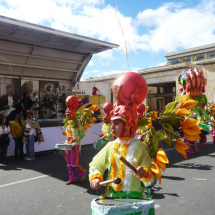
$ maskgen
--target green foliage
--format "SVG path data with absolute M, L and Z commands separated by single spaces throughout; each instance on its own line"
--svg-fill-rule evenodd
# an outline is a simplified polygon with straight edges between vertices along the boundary
M 165 115 L 167 115 L 171 113 L 173 113 L 177 110 L 176 107 L 178 104 L 178 102 L 173 102 L 169 103 L 169 104 L 165 106 L 164 111 L 162 113 L 162 117 L 160 118 L 165 117 Z
M 180 96 L 178 96 L 175 98 L 175 102 L 180 102 Z
M 138 128 L 141 130 L 145 130 L 148 128 L 144 127 L 149 124 L 150 119 L 146 118 L 144 118 L 139 121 L 138 122 Z
M 167 123 L 161 123 L 162 129 L 163 127 L 163 132 L 165 132 L 169 138 L 170 139 L 165 139 L 165 141 L 170 147 L 174 148 L 173 142 L 172 140 L 176 138 L 176 135 L 172 126 L 173 125 L 171 125 Z
M 146 140 L 146 142 L 148 146 L 149 150 L 149 154 L 150 158 L 154 158 L 156 156 L 157 152 L 160 142 L 160 141 L 165 140 L 169 138 L 163 131 L 155 131 L 154 127 L 151 127 L 148 133 Z
M 184 116 L 181 116 L 176 114 L 172 115 L 174 114 L 171 115 L 167 117 L 162 119 L 160 123 L 163 124 L 161 123 L 173 125 L 177 123 L 184 118 L 182 117 Z

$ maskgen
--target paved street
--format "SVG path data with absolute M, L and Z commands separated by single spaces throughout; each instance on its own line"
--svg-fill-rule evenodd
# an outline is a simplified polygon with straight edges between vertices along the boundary
M 88 179 L 84 182 L 73 185 L 66 186 L 65 183 L 68 179 L 68 175 L 66 163 L 62 156 L 53 152 L 37 153 L 36 160 L 29 162 L 22 160 L 15 160 L 13 157 L 9 158 L 9 166 L 0 165 L 0 191 L 1 195 L 0 208 L 0 215 L 52 215 L 62 214 L 66 215 L 77 214 L 90 214 L 90 204 L 92 200 L 104 192 L 104 189 L 97 191 L 90 189 Z M 168 148 L 163 144 L 170 162 L 162 176 L 162 185 L 157 184 L 153 190 L 152 194 L 156 204 L 156 215 L 172 214 L 176 215 L 193 214 L 198 215 L 215 214 L 214 196 L 215 192 L 214 180 L 215 172 L 214 164 L 215 158 L 215 146 L 211 142 L 211 137 L 209 137 L 209 141 L 206 148 L 202 148 L 197 144 L 199 151 L 198 155 L 192 155 L 186 160 L 173 149 Z M 88 164 L 96 153 L 93 148 L 83 148 L 81 155 L 81 164 L 88 170 Z M 204 179 L 208 181 L 198 180 L 193 180 L 193 178 Z

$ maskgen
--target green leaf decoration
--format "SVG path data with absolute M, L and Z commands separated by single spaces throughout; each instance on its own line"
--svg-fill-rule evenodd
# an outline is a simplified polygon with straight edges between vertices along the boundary
M 149 149 L 149 154 L 150 158 L 155 158 L 157 153 L 158 148 L 160 143 L 160 141 L 165 140 L 169 138 L 166 133 L 165 133 L 162 131 L 155 131 L 154 127 L 151 127 L 148 133 L 146 143 L 147 141 L 147 145 Z
M 183 119 L 184 116 L 174 113 L 177 109 L 175 109 L 173 113 L 169 112 L 171 113 L 166 113 L 161 116 L 162 119 L 169 117 L 177 117 Z
M 205 105 L 207 106 L 208 105 L 208 101 L 206 95 L 202 94 L 201 96 L 200 94 L 200 97 Z
M 175 102 L 179 102 L 180 95 L 179 97 L 178 95 L 175 99 Z
M 176 107 L 178 104 L 178 102 L 172 102 L 168 104 L 167 104 L 164 109 L 162 113 L 162 115 L 168 113 L 174 113 L 176 109 Z
M 210 116 L 206 115 L 205 117 L 205 121 L 211 121 L 211 120 Z
M 173 128 L 170 124 L 166 123 L 161 123 L 162 128 L 163 126 L 163 131 L 166 133 L 169 138 L 170 139 L 165 139 L 165 141 L 170 147 L 174 148 L 173 141 L 171 140 L 176 139 L 176 135 Z
M 138 122 L 138 128 L 142 130 L 146 130 L 146 127 L 145 126 L 149 124 L 150 119 L 146 118 L 144 118 L 139 121 Z
M 179 121 L 183 118 L 179 117 L 169 116 L 171 117 L 167 117 L 161 120 L 161 124 L 162 123 L 173 125 L 179 122 Z

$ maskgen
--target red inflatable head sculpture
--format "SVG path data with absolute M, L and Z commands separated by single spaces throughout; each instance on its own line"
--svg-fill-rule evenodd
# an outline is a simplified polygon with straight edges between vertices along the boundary
M 138 104 L 137 111 L 137 116 L 141 118 L 145 117 L 144 116 L 143 114 L 145 111 L 145 106 L 142 102 L 139 106 Z
M 117 101 L 114 108 L 113 113 L 112 120 L 117 119 L 122 119 L 126 122 L 124 136 L 133 136 L 136 131 L 138 127 L 137 110 L 137 106 L 143 102 L 147 95 L 148 89 L 147 84 L 145 80 L 140 74 L 133 72 L 126 72 L 120 76 L 114 81 L 113 86 L 113 94 L 115 98 Z
M 104 118 L 106 118 L 109 123 L 111 116 L 111 111 L 112 111 L 114 106 L 113 105 L 112 103 L 108 102 L 106 103 L 105 103 L 103 107 L 104 111 L 103 119 Z
M 73 95 L 67 97 L 65 103 L 66 101 L 67 108 L 65 112 L 67 114 L 71 114 L 73 116 L 72 119 L 76 114 L 76 110 L 79 104 L 79 101 L 77 97 Z

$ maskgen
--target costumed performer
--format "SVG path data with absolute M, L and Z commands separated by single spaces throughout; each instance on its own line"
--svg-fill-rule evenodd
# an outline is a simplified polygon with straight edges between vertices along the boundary
M 112 122 L 112 130 L 114 135 L 117 139 L 109 143 L 95 156 L 90 164 L 90 176 L 89 174 L 91 188 L 96 189 L 100 188 L 99 184 L 103 179 L 103 174 L 108 164 L 112 166 L 109 179 L 114 179 L 117 175 L 121 180 L 121 184 L 111 184 L 112 189 L 108 193 L 113 197 L 143 198 L 143 193 L 145 189 L 145 186 L 149 186 L 154 185 L 156 178 L 151 169 L 151 162 L 154 160 L 149 158 L 147 146 L 143 144 L 140 140 L 134 138 L 134 135 L 138 127 L 137 111 L 137 107 L 145 98 L 147 94 L 147 85 L 145 79 L 139 74 L 132 72 L 127 72 L 120 76 L 113 84 L 113 90 L 114 96 L 117 101 L 113 111 Z M 123 157 L 138 170 L 134 173 L 119 160 L 120 155 Z
M 143 103 L 141 103 L 141 104 L 137 106 L 137 113 L 138 121 L 139 121 L 145 117 L 145 112 L 148 108 L 147 109 Z M 136 132 L 137 136 L 138 134 L 138 139 L 140 139 L 143 143 L 145 134 L 146 133 L 142 132 L 144 131 L 138 128 Z
M 213 112 L 213 114 L 211 118 L 210 133 L 211 131 L 213 142 L 214 145 L 215 143 L 215 112 Z
M 72 95 L 72 96 L 67 97 L 66 102 L 67 107 L 66 114 L 66 120 L 63 121 L 64 125 L 66 128 L 66 132 L 61 132 L 64 136 L 68 137 L 67 144 L 72 144 L 73 146 L 72 150 L 65 150 L 66 155 L 67 165 L 69 173 L 69 181 L 66 182 L 66 185 L 72 184 L 76 182 L 80 179 L 80 181 L 84 181 L 85 179 L 86 174 L 86 170 L 81 166 L 79 156 L 80 147 L 82 138 L 85 136 L 85 129 L 86 131 L 88 126 L 89 128 L 90 126 L 86 121 L 88 118 L 90 112 L 94 112 L 89 109 L 88 109 L 84 112 L 83 113 L 81 117 L 80 117 L 79 113 L 76 113 L 76 110 L 79 104 L 79 101 L 77 97 Z
M 113 104 L 109 102 L 108 102 L 104 104 L 103 108 L 104 110 L 103 119 L 102 134 L 100 135 L 101 139 L 103 139 L 107 140 L 107 142 L 115 140 L 114 139 L 113 135 L 112 137 L 111 121 L 111 115 L 110 113 L 113 109 Z
M 189 148 L 179 137 L 175 132 L 173 128 L 175 124 L 180 123 L 180 130 L 184 133 L 186 138 L 190 141 L 200 139 L 199 135 L 201 129 L 198 125 L 198 120 L 187 117 L 187 115 L 194 112 L 187 110 L 195 107 L 199 103 L 194 100 L 190 99 L 190 94 L 181 97 L 181 105 L 177 107 L 179 102 L 173 102 L 168 104 L 163 111 L 158 122 L 161 126 L 162 130 L 155 130 L 152 123 L 157 117 L 156 112 L 150 113 L 150 118 L 145 118 L 138 121 L 137 112 L 137 107 L 145 99 L 147 92 L 147 84 L 141 75 L 131 72 L 127 72 L 116 79 L 113 85 L 113 92 L 114 96 L 117 101 L 113 110 L 112 123 L 112 130 L 114 135 L 117 139 L 109 143 L 95 156 L 90 164 L 90 185 L 92 189 L 100 189 L 100 181 L 103 181 L 103 174 L 107 164 L 111 165 L 110 170 L 109 179 L 113 179 L 117 176 L 121 179 L 121 183 L 117 184 L 111 184 L 112 189 L 109 192 L 109 184 L 105 193 L 101 198 L 106 198 L 108 195 L 115 198 L 120 197 L 139 199 L 144 197 L 143 193 L 146 189 L 149 198 L 148 187 L 154 185 L 157 178 L 161 184 L 161 169 L 165 172 L 165 164 L 169 162 L 163 149 L 159 147 L 160 141 L 164 140 L 170 147 L 174 148 L 187 159 L 185 151 Z M 133 136 L 138 128 L 146 131 L 146 139 L 144 144 Z M 91 204 L 92 214 L 97 214 L 95 211 L 107 210 L 100 205 L 98 207 L 95 199 Z M 131 172 L 127 166 L 119 159 L 120 156 L 124 157 L 127 161 L 135 167 L 135 173 Z M 146 209 L 140 207 L 140 203 L 138 209 L 133 212 L 119 213 L 122 214 L 139 214 Z M 108 211 L 117 210 L 121 212 L 124 209 L 110 206 Z M 173 139 L 177 139 L 174 146 Z M 188 102 L 189 106 L 185 106 Z
M 183 71 L 183 73 L 178 76 L 179 89 L 181 93 L 182 96 L 187 94 L 190 93 L 190 97 L 195 100 L 199 102 L 198 103 L 191 111 L 195 112 L 189 116 L 195 115 L 195 119 L 196 117 L 199 119 L 200 125 L 201 127 L 205 128 L 206 123 L 202 123 L 205 121 L 209 118 L 208 114 L 207 103 L 207 97 L 202 93 L 205 93 L 205 88 L 207 84 L 207 80 L 204 76 L 203 72 L 201 69 L 199 70 L 196 68 L 193 69 L 191 69 Z M 192 154 L 197 154 L 198 150 L 196 146 L 196 141 L 189 141 L 185 138 L 184 137 L 184 141 L 188 146 L 192 146 Z M 200 136 L 199 143 L 200 141 L 200 146 L 206 147 L 206 144 L 207 138 L 205 133 L 201 133 Z M 191 151 L 189 148 L 186 152 L 187 155 L 190 155 Z

